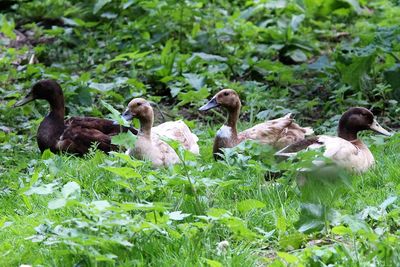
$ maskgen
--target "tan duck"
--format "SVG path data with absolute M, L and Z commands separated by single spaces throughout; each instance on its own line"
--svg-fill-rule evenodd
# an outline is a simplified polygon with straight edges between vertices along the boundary
M 338 136 L 333 136 L 321 135 L 306 139 L 290 145 L 281 150 L 276 153 L 277 156 L 290 157 L 302 150 L 323 148 L 324 150 L 323 156 L 331 159 L 339 166 L 350 171 L 359 173 L 364 172 L 374 165 L 374 157 L 366 145 L 358 137 L 358 132 L 366 130 L 371 130 L 387 136 L 393 135 L 379 125 L 371 111 L 365 108 L 359 107 L 352 107 L 341 116 L 338 127 Z
M 198 154 L 199 150 L 197 143 L 198 137 L 194 135 L 183 121 L 171 122 L 165 123 L 153 128 L 154 114 L 153 109 L 148 101 L 141 98 L 134 98 L 128 105 L 128 107 L 122 116 L 125 120 L 129 121 L 134 118 L 138 118 L 140 122 L 140 129 L 138 135 L 138 139 L 133 150 L 134 151 L 128 150 L 127 153 L 132 154 L 139 159 L 146 159 L 151 161 L 155 167 L 166 166 L 179 163 L 179 158 L 175 151 L 166 143 L 159 138 L 162 137 L 166 137 L 180 142 L 184 148 Z
M 214 158 L 217 158 L 222 148 L 230 148 L 234 147 L 245 140 L 256 140 L 263 144 L 270 145 L 277 148 L 281 148 L 305 138 L 305 136 L 313 133 L 312 128 L 304 128 L 293 122 L 290 114 L 278 119 L 270 120 L 256 125 L 239 133 L 237 131 L 237 122 L 239 118 L 241 103 L 239 96 L 233 89 L 224 89 L 219 92 L 206 104 L 199 109 L 201 111 L 206 111 L 216 107 L 221 106 L 228 111 L 228 118 L 227 123 L 220 128 L 215 138 L 213 149 Z
M 91 117 L 72 117 L 68 119 L 64 119 L 65 113 L 64 98 L 62 89 L 56 81 L 52 80 L 42 80 L 35 84 L 25 98 L 15 103 L 13 107 L 18 107 L 26 104 L 36 99 L 43 99 L 50 103 L 50 112 L 40 124 L 37 134 L 37 142 L 41 152 L 49 148 L 52 152 L 66 152 L 81 155 L 87 153 L 92 145 L 97 144 L 97 148 L 106 152 L 113 150 L 118 150 L 117 146 L 111 144 L 111 137 L 121 132 L 131 131 L 133 134 L 137 134 L 137 130 L 131 127 L 125 127 L 117 125 L 112 121 L 106 119 Z
M 160 136 L 166 137 L 173 140 L 180 142 L 183 147 L 188 150 L 194 154 L 199 155 L 198 137 L 190 131 L 189 127 L 181 120 L 176 121 L 171 121 L 165 122 L 159 125 L 152 128 L 152 132 Z

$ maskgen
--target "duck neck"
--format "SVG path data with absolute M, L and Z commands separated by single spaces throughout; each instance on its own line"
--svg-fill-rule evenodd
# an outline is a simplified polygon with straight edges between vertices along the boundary
M 56 118 L 57 120 L 64 121 L 65 111 L 64 98 L 62 97 L 55 98 L 55 97 L 48 101 L 50 105 L 50 110 L 49 117 Z
M 151 117 L 149 118 L 143 117 L 139 119 L 140 123 L 140 135 L 141 135 L 148 139 L 151 139 L 151 130 L 153 123 L 153 118 Z
M 340 122 L 339 123 L 338 132 L 338 136 L 341 138 L 346 139 L 344 140 L 351 141 L 356 140 L 358 139 L 357 135 L 357 131 L 353 130 L 355 129 L 350 129 L 347 127 L 345 127 L 344 123 Z
M 228 109 L 228 115 L 227 126 L 231 128 L 232 134 L 235 139 L 237 136 L 237 122 L 239 117 L 240 109 L 240 105 L 236 107 L 231 109 Z

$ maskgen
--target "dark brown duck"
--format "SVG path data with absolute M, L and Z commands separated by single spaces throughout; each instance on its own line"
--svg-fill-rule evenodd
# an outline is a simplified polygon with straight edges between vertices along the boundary
M 35 84 L 25 98 L 15 103 L 14 107 L 18 107 L 37 99 L 43 99 L 50 103 L 50 112 L 40 124 L 37 134 L 37 142 L 41 152 L 49 148 L 54 153 L 63 151 L 74 154 L 82 155 L 86 153 L 93 144 L 97 144 L 97 148 L 105 152 L 115 150 L 119 147 L 111 144 L 111 137 L 120 133 L 130 131 L 134 134 L 137 134 L 137 130 L 131 127 L 127 127 L 116 125 L 113 121 L 105 119 L 92 117 L 72 117 L 68 119 L 64 119 L 65 113 L 64 96 L 60 86 L 55 80 L 42 80 Z

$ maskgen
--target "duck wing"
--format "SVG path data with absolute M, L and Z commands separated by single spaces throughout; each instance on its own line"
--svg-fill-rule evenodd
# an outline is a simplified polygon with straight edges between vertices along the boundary
M 150 153 L 151 155 L 150 159 L 152 160 L 154 166 L 156 167 L 167 166 L 179 163 L 179 158 L 175 151 L 170 145 L 163 141 L 156 135 L 152 135 L 152 141 L 153 149 L 150 150 L 152 151 L 147 151 L 144 153 Z
M 118 149 L 118 146 L 111 144 L 111 137 L 121 132 L 125 132 L 130 131 L 135 134 L 137 130 L 131 127 L 127 127 L 118 125 L 115 125 L 113 121 L 99 118 L 89 117 L 73 117 L 65 121 L 65 129 L 56 144 L 56 148 L 59 150 L 80 155 L 87 153 L 89 149 L 93 144 L 97 143 L 97 148 L 105 152 L 107 152 Z
M 324 145 L 324 143 L 320 141 L 318 136 L 314 136 L 314 137 L 307 138 L 294 143 L 287 146 L 275 153 L 276 156 L 288 158 L 288 157 L 296 155 L 299 151 L 306 150 L 310 148 L 316 149 Z
M 356 140 L 356 142 L 350 142 L 339 137 L 329 136 L 321 135 L 323 136 L 317 136 L 305 139 L 290 145 L 277 152 L 275 155 L 279 157 L 289 157 L 295 155 L 301 150 L 316 149 L 323 147 L 324 151 L 323 156 L 331 159 L 339 166 L 351 171 L 360 172 L 366 171 L 370 167 L 373 165 L 374 161 L 373 155 L 369 150 L 360 140 Z M 317 161 L 313 162 L 317 165 L 321 164 Z
M 96 129 L 107 135 L 116 135 L 122 132 L 125 132 L 130 131 L 137 136 L 138 130 L 132 127 L 127 127 L 116 124 L 115 123 L 115 122 L 111 120 L 93 117 L 72 117 L 70 118 L 65 120 L 65 125 L 68 127 L 75 127 L 79 126 L 90 129 Z
M 338 165 L 350 171 L 360 173 L 365 171 L 369 169 L 374 163 L 374 158 L 368 147 L 359 140 L 352 141 L 348 141 L 339 137 L 324 136 L 320 136 L 319 140 L 324 143 L 325 149 L 323 156 L 330 158 Z
M 199 155 L 199 147 L 197 143 L 198 137 L 190 131 L 189 127 L 181 120 L 177 121 L 172 121 L 163 123 L 157 126 L 152 128 L 152 132 L 159 136 L 163 136 L 180 142 L 185 149 L 190 151 L 195 154 Z
M 259 143 L 271 145 L 278 148 L 281 148 L 299 141 L 304 139 L 308 135 L 312 134 L 313 130 L 307 127 L 305 128 L 300 126 L 296 123 L 293 120 L 290 113 L 286 115 L 286 116 L 272 120 L 267 121 L 263 123 L 258 124 L 238 134 L 239 141 L 248 140 L 246 139 L 257 140 L 261 142 Z
M 98 130 L 84 127 L 77 125 L 79 126 L 67 127 L 56 144 L 56 148 L 59 150 L 64 151 L 75 154 L 82 155 L 88 152 L 90 147 L 94 144 L 97 143 L 97 148 L 105 152 L 108 152 L 112 150 L 116 150 L 117 146 L 111 144 L 111 136 L 105 134 Z

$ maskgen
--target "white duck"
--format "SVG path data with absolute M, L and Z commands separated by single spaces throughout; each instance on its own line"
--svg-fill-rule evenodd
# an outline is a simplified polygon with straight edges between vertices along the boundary
M 165 123 L 153 128 L 154 114 L 153 109 L 148 101 L 141 98 L 134 98 L 128 105 L 128 107 L 122 116 L 125 120 L 129 121 L 134 118 L 138 118 L 140 122 L 140 128 L 137 141 L 133 150 L 129 149 L 126 153 L 132 154 L 139 159 L 146 159 L 151 161 L 155 167 L 166 166 L 179 163 L 179 158 L 175 151 L 166 143 L 159 138 L 162 136 L 175 140 L 181 143 L 184 148 L 198 154 L 199 150 L 197 143 L 198 137 L 189 131 L 189 129 L 183 121 L 169 122 Z
M 277 156 L 290 157 L 302 150 L 311 149 L 317 149 L 323 147 L 324 151 L 323 156 L 331 159 L 339 166 L 347 170 L 358 173 L 367 171 L 374 163 L 374 157 L 366 145 L 357 136 L 358 132 L 366 130 L 371 130 L 384 135 L 391 136 L 389 132 L 379 125 L 371 111 L 365 108 L 359 107 L 352 107 L 343 114 L 339 122 L 338 129 L 338 137 L 333 136 L 321 135 L 306 139 L 290 145 L 284 148 L 276 153 Z
M 313 133 L 313 129 L 306 127 L 304 128 L 293 122 L 293 120 L 290 113 L 283 117 L 261 123 L 239 133 L 237 131 L 237 122 L 239 118 L 241 103 L 239 96 L 233 89 L 224 89 L 219 92 L 206 104 L 199 109 L 201 111 L 206 111 L 216 107 L 221 106 L 228 111 L 228 116 L 227 123 L 220 128 L 215 137 L 213 151 L 214 157 L 216 160 L 222 148 L 230 148 L 234 147 L 245 140 L 256 140 L 263 144 L 270 145 L 277 148 L 281 148 L 305 138 L 305 136 Z

